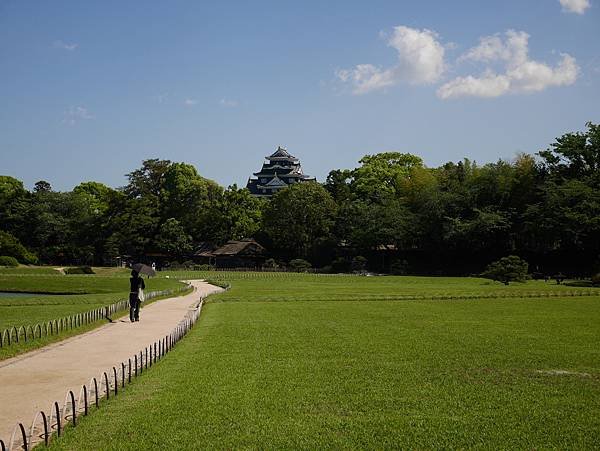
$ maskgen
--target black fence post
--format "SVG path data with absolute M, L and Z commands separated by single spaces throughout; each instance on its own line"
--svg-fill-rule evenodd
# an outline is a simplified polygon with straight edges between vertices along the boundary
M 84 384 L 83 388 L 84 400 L 84 415 L 87 416 L 89 411 L 88 404 L 88 399 L 87 388 Z
M 99 407 L 99 399 L 98 386 L 97 379 L 94 377 L 93 379 L 95 391 L 95 404 L 98 409 Z
M 76 412 L 75 399 L 74 395 L 72 391 L 69 391 L 69 396 L 71 401 L 72 413 L 72 420 L 73 426 L 76 426 Z
M 57 434 L 59 438 L 61 435 L 61 416 L 59 407 L 58 402 L 55 402 L 54 405 L 55 412 L 56 416 L 57 426 Z
M 114 386 L 114 391 L 115 397 L 118 393 L 118 379 L 116 367 L 115 368 L 113 365 Z
M 108 376 L 106 372 L 103 373 L 103 374 L 105 382 L 105 386 L 106 398 L 108 400 L 110 396 L 110 389 L 109 385 Z
M 28 451 L 27 435 L 26 434 L 25 429 L 22 423 L 19 423 L 19 427 L 21 431 L 23 442 L 23 449 L 26 451 Z
M 43 411 L 40 411 L 41 415 L 42 415 L 44 430 L 44 443 L 46 447 L 47 445 L 48 447 L 50 434 L 49 435 L 48 421 L 46 415 Z

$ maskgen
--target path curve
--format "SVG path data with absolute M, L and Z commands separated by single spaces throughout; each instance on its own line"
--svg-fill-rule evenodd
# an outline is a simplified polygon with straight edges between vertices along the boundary
M 21 421 L 25 427 L 29 427 L 35 415 L 41 410 L 48 411 L 54 401 L 62 402 L 69 389 L 77 395 L 82 385 L 88 383 L 90 379 L 128 359 L 145 347 L 170 333 L 193 305 L 197 303 L 200 298 L 223 290 L 205 282 L 193 280 L 189 281 L 195 288 L 191 294 L 154 302 L 140 311 L 140 322 L 130 323 L 127 316 L 91 331 L 16 357 L 0 362 L 0 437 L 7 443 L 16 424 Z

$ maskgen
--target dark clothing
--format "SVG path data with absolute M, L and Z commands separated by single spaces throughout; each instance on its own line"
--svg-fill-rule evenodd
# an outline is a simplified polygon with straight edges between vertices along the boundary
M 140 277 L 130 277 L 130 292 L 129 296 L 130 310 L 130 321 L 139 321 L 139 312 L 141 303 L 139 297 L 139 288 L 145 289 L 145 285 L 143 279 Z
M 131 322 L 138 321 L 139 319 L 139 315 L 140 305 L 141 303 L 137 294 L 131 293 L 130 294 L 129 298 L 130 308 L 130 318 Z
M 139 288 L 145 289 L 145 285 L 144 281 L 141 277 L 137 276 L 139 277 L 131 277 L 130 280 L 130 291 L 131 293 L 135 293 L 137 294 L 139 290 Z

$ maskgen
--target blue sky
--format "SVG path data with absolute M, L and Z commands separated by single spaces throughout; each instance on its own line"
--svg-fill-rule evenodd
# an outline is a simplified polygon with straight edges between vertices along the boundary
M 139 167 L 144 158 L 162 158 L 194 164 L 202 175 L 225 185 L 245 185 L 248 176 L 259 169 L 263 158 L 281 144 L 301 159 L 305 172 L 323 181 L 330 169 L 355 167 L 363 155 L 392 150 L 418 154 L 429 167 L 467 157 L 480 163 L 513 158 L 517 152 L 535 152 L 548 146 L 561 133 L 583 129 L 586 121 L 600 122 L 600 0 L 472 1 L 318 1 L 203 2 L 199 1 L 103 2 L 0 0 L 0 173 L 22 179 L 30 189 L 36 180 L 47 179 L 57 190 L 69 190 L 82 181 L 93 180 L 115 187 L 126 184 L 124 174 Z

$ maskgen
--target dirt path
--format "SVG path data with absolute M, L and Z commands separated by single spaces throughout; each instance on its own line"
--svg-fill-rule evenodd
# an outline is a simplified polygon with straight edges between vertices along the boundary
M 61 405 L 68 390 L 73 390 L 76 397 L 82 385 L 89 383 L 90 379 L 128 359 L 145 347 L 170 333 L 187 312 L 202 296 L 223 290 L 201 281 L 189 281 L 197 289 L 189 295 L 158 301 L 140 310 L 140 322 L 130 323 L 128 316 L 91 331 L 16 357 L 0 362 L 0 437 L 7 445 L 16 423 L 21 422 L 28 429 L 37 411 L 43 410 L 48 413 L 53 402 L 58 400 Z

